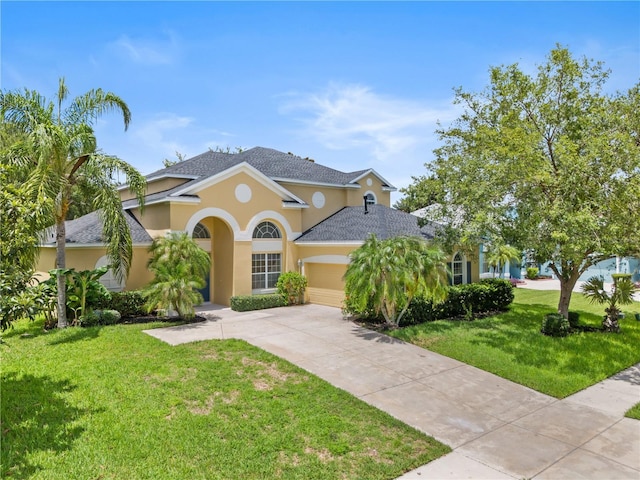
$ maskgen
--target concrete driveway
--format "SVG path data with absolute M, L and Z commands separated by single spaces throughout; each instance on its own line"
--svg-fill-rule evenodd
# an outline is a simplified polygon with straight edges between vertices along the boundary
M 173 345 L 200 340 L 240 338 L 299 366 L 452 447 L 452 453 L 404 475 L 401 479 L 619 479 L 640 479 L 640 421 L 623 418 L 624 412 L 640 400 L 640 364 L 563 400 L 556 399 L 457 361 L 358 326 L 343 318 L 339 309 L 315 305 L 306 305 L 241 313 L 210 305 L 198 313 L 208 318 L 207 322 L 145 331 L 150 335 Z

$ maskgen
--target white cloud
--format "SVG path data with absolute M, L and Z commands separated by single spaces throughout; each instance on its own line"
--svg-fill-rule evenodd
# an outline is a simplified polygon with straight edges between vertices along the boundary
M 167 65 L 173 63 L 178 53 L 178 41 L 176 36 L 172 31 L 167 31 L 164 38 L 160 39 L 153 39 L 133 38 L 125 34 L 121 35 L 116 41 L 112 42 L 108 45 L 109 48 L 124 56 L 135 63 L 146 65 Z
M 457 111 L 450 101 L 442 108 L 427 105 L 425 102 L 380 95 L 367 86 L 330 84 L 326 89 L 320 92 L 308 94 L 289 94 L 281 109 L 282 113 L 302 112 L 303 134 L 313 138 L 327 148 L 338 150 L 357 148 L 368 150 L 376 159 L 383 162 L 396 157 L 404 152 L 433 141 L 438 121 L 446 123 L 457 116 Z

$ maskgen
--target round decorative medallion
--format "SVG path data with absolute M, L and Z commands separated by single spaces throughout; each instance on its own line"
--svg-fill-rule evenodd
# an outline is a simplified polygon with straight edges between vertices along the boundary
M 325 197 L 323 193 L 318 191 L 313 194 L 312 199 L 313 206 L 319 209 L 323 207 L 325 204 Z
M 372 184 L 373 183 L 371 178 L 368 178 L 366 181 L 367 186 L 371 186 Z
M 238 201 L 242 203 L 246 203 L 250 201 L 252 196 L 252 190 L 248 185 L 244 184 L 238 184 L 235 189 L 235 196 Z

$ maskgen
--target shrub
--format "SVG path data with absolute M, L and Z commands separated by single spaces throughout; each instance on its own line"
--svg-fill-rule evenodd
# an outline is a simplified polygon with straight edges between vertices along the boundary
M 45 293 L 55 300 L 54 304 L 47 300 L 47 303 L 54 309 L 57 302 L 57 281 L 56 276 L 59 271 L 65 275 L 66 305 L 66 310 L 67 318 L 72 320 L 72 324 L 81 322 L 81 318 L 94 308 L 98 308 L 103 304 L 109 301 L 111 294 L 99 280 L 108 270 L 108 265 L 92 270 L 77 271 L 73 268 L 67 269 L 55 269 L 49 271 L 50 278 L 43 282 Z
M 474 314 L 506 310 L 514 299 L 513 288 L 509 280 L 499 279 L 486 279 L 476 283 L 453 286 L 449 287 L 446 300 L 438 305 L 421 297 L 414 298 L 405 317 L 403 324 L 414 324 L 441 319 L 460 317 L 471 320 Z
M 104 325 L 112 325 L 117 323 L 121 320 L 121 315 L 118 311 L 114 310 L 103 310 L 100 319 L 100 323 Z
M 89 311 L 80 317 L 80 325 L 84 327 L 99 325 L 113 325 L 119 323 L 121 319 L 121 315 L 119 311 L 106 309 L 107 310 L 97 310 Z
M 577 312 L 570 312 L 572 311 L 568 312 L 568 321 L 571 328 L 572 329 L 576 329 L 579 325 L 579 313 Z
M 146 315 L 145 304 L 145 300 L 141 291 L 133 291 L 113 292 L 109 300 L 101 302 L 97 308 L 118 311 L 122 317 L 133 317 Z
M 84 327 L 88 327 L 93 326 L 101 324 L 100 323 L 101 310 L 91 310 L 84 313 L 80 318 L 80 326 Z
M 478 283 L 485 285 L 489 285 L 491 290 L 486 300 L 485 308 L 481 311 L 505 310 L 513 302 L 514 298 L 513 286 L 508 280 L 500 279 L 483 279 Z
M 288 304 L 293 305 L 305 302 L 303 297 L 307 283 L 307 278 L 301 274 L 297 272 L 290 271 L 282 274 L 279 277 L 276 286 L 279 294 L 283 295 L 287 300 Z
M 539 271 L 540 270 L 536 267 L 528 267 L 526 270 L 526 278 L 532 280 L 536 279 L 538 275 Z
M 544 335 L 555 337 L 562 337 L 566 336 L 570 333 L 571 329 L 569 322 L 562 314 L 556 313 L 552 313 L 544 316 L 541 331 Z
M 277 307 L 286 306 L 287 304 L 287 299 L 280 294 L 266 294 L 264 295 L 251 295 L 235 296 L 231 297 L 230 302 L 231 309 L 239 312 L 257 310 Z

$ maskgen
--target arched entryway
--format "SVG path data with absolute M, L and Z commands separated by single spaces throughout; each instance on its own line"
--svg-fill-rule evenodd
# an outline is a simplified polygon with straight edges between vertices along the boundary
M 211 252 L 211 269 L 207 285 L 202 293 L 205 300 L 216 304 L 228 306 L 233 292 L 234 246 L 234 231 L 227 221 L 231 220 L 232 224 L 236 221 L 225 212 L 220 216 L 210 209 L 205 209 L 191 217 L 187 224 L 187 231 L 205 251 Z

